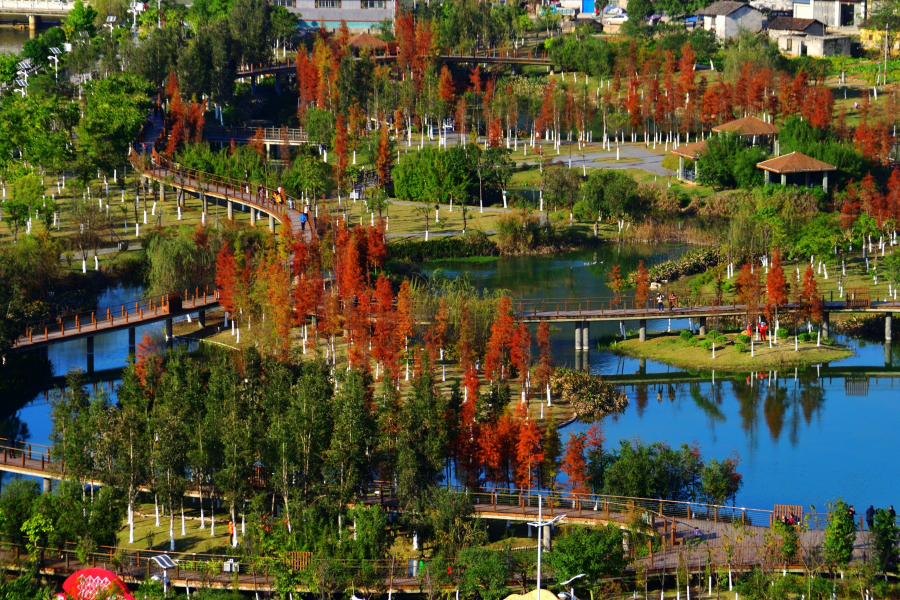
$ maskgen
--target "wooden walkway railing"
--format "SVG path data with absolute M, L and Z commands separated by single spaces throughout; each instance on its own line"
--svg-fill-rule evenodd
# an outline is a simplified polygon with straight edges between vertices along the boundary
M 207 284 L 192 290 L 186 290 L 181 294 L 164 294 L 102 308 L 92 311 L 86 311 L 64 315 L 54 318 L 28 323 L 24 334 L 15 340 L 14 347 L 23 347 L 37 342 L 62 341 L 66 337 L 80 336 L 87 332 L 95 332 L 99 334 L 128 327 L 136 327 L 143 323 L 157 320 L 168 315 L 177 316 L 216 306 L 218 301 L 218 295 L 214 284 Z
M 522 64 L 549 65 L 553 62 L 546 50 L 506 48 L 508 49 L 474 49 L 444 48 L 436 57 L 436 61 L 461 62 L 487 62 L 513 64 Z M 237 76 L 242 77 L 290 72 L 296 68 L 296 60 L 291 57 L 284 59 L 277 59 L 268 63 L 254 63 L 238 65 Z M 372 61 L 387 62 L 397 61 L 398 52 L 391 53 L 390 46 L 386 51 L 372 56 Z

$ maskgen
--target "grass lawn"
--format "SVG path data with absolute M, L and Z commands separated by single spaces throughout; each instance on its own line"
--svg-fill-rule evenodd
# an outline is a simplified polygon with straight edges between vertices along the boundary
M 662 334 L 654 336 L 648 336 L 647 341 L 642 343 L 636 338 L 616 343 L 612 350 L 632 357 L 652 359 L 681 368 L 694 370 L 705 369 L 751 371 L 832 362 L 852 356 L 853 352 L 846 348 L 835 346 L 825 346 L 817 347 L 815 342 L 799 343 L 795 352 L 793 336 L 788 340 L 781 340 L 771 348 L 766 343 L 755 343 L 752 357 L 749 346 L 746 352 L 740 352 L 732 345 L 717 344 L 715 358 L 713 360 L 711 350 L 705 350 L 698 345 L 683 341 L 676 334 Z M 725 335 L 732 342 L 737 334 Z
M 882 277 L 875 287 L 875 275 L 879 257 L 869 256 L 869 272 L 866 271 L 866 262 L 855 249 L 853 255 L 844 258 L 846 274 L 843 278 L 844 297 L 849 288 L 863 288 L 869 291 L 871 300 L 885 300 L 888 290 L 888 282 Z M 825 259 L 825 267 L 822 272 L 816 274 L 818 293 L 828 301 L 842 301 L 839 285 L 842 273 L 841 259 L 829 254 Z M 783 266 L 787 283 L 790 288 L 789 296 L 793 298 L 793 290 L 802 283 L 802 279 L 809 261 L 786 261 Z M 701 293 L 708 295 L 714 294 L 714 276 L 698 274 L 677 281 L 688 288 L 696 287 Z M 725 265 L 712 269 L 713 274 L 721 272 L 724 279 Z M 726 280 L 726 286 L 734 286 L 738 272 L 733 278 Z M 764 282 L 766 275 L 765 268 L 757 267 L 761 269 L 760 278 Z M 709 283 L 698 285 L 698 281 L 709 279 Z M 817 271 L 819 259 L 815 258 Z M 828 278 L 824 278 L 827 270 Z M 725 294 L 730 297 L 730 291 Z

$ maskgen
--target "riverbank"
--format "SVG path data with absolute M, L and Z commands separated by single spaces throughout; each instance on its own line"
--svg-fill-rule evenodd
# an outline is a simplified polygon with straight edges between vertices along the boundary
M 834 344 L 823 344 L 819 347 L 815 340 L 807 342 L 798 341 L 795 348 L 794 338 L 781 339 L 778 344 L 756 343 L 745 345 L 736 340 L 738 334 L 728 334 L 717 338 L 714 357 L 709 337 L 684 339 L 678 334 L 661 333 L 655 336 L 648 336 L 646 342 L 640 342 L 637 338 L 616 342 L 608 348 L 611 352 L 635 358 L 655 360 L 669 365 L 690 370 L 706 369 L 748 371 L 796 367 L 835 362 L 854 355 L 851 349 Z

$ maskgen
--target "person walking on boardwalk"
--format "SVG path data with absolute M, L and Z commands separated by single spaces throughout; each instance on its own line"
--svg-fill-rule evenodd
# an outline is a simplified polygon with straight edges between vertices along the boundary
M 866 522 L 869 530 L 871 531 L 873 527 L 875 514 L 875 510 L 872 504 L 866 511 L 865 516 L 866 514 Z
M 662 312 L 664 309 L 664 301 L 663 296 L 661 293 L 657 293 L 657 307 L 659 312 Z
M 677 298 L 675 293 L 671 292 L 668 298 L 669 302 L 669 309 L 670 311 L 674 310 Z

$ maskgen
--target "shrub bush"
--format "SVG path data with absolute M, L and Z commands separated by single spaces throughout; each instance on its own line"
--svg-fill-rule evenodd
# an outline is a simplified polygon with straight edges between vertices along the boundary
M 747 346 L 743 343 L 736 343 L 735 345 L 735 349 L 740 353 L 746 352 L 747 350 Z
M 690 330 L 682 330 L 679 335 L 681 339 L 681 340 L 686 341 L 690 340 L 692 338 L 692 334 Z
M 744 333 L 738 335 L 736 339 L 738 343 L 745 345 L 749 344 L 751 341 L 751 337 L 748 335 Z
M 776 331 L 777 337 L 781 338 L 785 338 L 789 337 L 790 334 L 788 329 L 782 328 L 778 328 Z
M 800 342 L 807 342 L 811 341 L 812 334 L 811 334 L 807 332 L 802 332 L 804 333 L 800 333 L 798 337 Z
M 711 350 L 713 346 L 713 341 L 708 339 L 706 340 L 705 340 L 700 343 L 700 347 L 704 349 L 705 350 Z
M 715 339 L 719 337 L 720 333 L 716 330 L 711 330 L 707 333 L 707 337 L 711 339 Z

